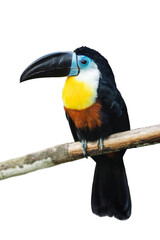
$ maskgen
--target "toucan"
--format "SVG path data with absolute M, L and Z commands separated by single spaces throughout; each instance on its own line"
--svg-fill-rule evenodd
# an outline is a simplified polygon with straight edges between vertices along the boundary
M 73 137 L 75 141 L 81 141 L 84 156 L 87 156 L 87 141 L 97 141 L 97 147 L 99 147 L 103 154 L 91 157 L 96 163 L 96 164 L 92 188 L 91 205 L 93 213 L 99 216 L 105 216 L 114 217 L 121 220 L 124 220 L 129 218 L 131 214 L 131 199 L 125 168 L 123 161 L 124 150 L 112 153 L 103 153 L 103 139 L 112 134 L 131 129 L 126 105 L 116 85 L 113 72 L 107 60 L 98 51 L 84 46 L 83 46 L 71 52 L 57 52 L 46 55 L 38 59 L 26 68 L 26 69 L 22 74 L 20 80 L 22 82 L 30 79 L 48 77 L 62 77 L 67 76 L 67 78 L 63 89 L 62 96 L 65 112 Z

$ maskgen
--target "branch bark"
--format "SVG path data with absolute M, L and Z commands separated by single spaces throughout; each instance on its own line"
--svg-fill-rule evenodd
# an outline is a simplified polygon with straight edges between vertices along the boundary
M 0 180 L 15 176 L 24 174 L 35 171 L 41 169 L 51 167 L 59 164 L 76 160 L 83 158 L 82 148 L 80 142 L 76 142 L 72 143 L 68 143 L 60 145 L 55 146 L 41 151 L 29 154 L 25 156 L 6 161 L 0 163 Z M 157 125 L 149 127 L 141 128 L 129 131 L 118 133 L 111 135 L 108 138 L 104 139 L 104 149 L 103 153 L 107 153 L 119 151 L 123 149 L 126 149 L 140 147 L 160 143 L 160 125 Z M 98 155 L 102 154 L 100 150 L 99 150 L 97 146 L 97 142 L 87 142 L 87 152 L 89 156 Z

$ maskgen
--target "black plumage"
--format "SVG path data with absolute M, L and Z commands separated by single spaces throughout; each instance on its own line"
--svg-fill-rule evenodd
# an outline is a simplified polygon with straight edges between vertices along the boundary
M 92 141 L 109 136 L 111 134 L 127 130 L 131 129 L 130 128 L 129 120 L 127 110 L 125 103 L 120 93 L 117 88 L 112 70 L 107 60 L 98 52 L 94 50 L 87 47 L 82 47 L 75 50 L 76 55 L 84 55 L 90 58 L 96 63 L 101 74 L 99 81 L 97 102 L 100 102 L 102 107 L 101 112 L 102 126 L 91 130 L 90 128 L 80 129 L 76 128 L 75 124 L 68 114 L 66 112 L 67 119 L 68 119 L 73 136 L 76 141 L 79 140 L 85 139 L 88 141 Z M 131 201 L 129 189 L 124 165 L 123 160 L 123 156 L 126 151 L 121 151 L 111 155 L 107 154 L 91 157 L 96 161 L 96 165 L 93 184 L 92 189 L 92 195 L 91 199 L 92 211 L 96 214 L 100 216 L 114 216 L 119 219 L 126 219 L 130 217 L 131 211 Z

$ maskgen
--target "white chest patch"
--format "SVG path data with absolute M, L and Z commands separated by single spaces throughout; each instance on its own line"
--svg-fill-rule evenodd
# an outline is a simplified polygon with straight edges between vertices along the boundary
M 75 77 L 76 80 L 77 78 L 77 80 L 85 83 L 88 84 L 93 87 L 94 90 L 95 88 L 96 92 L 98 87 L 99 82 L 100 74 L 99 70 L 96 68 L 92 68 L 94 69 L 81 70 L 78 76 Z

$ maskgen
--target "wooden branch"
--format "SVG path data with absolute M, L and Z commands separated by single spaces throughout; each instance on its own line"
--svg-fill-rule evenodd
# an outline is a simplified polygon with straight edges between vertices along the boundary
M 76 142 L 72 143 L 68 143 L 56 146 L 37 152 L 21 157 L 6 161 L 0 163 L 0 180 L 19 175 L 24 174 L 41 169 L 51 167 L 59 164 L 76 160 L 82 158 L 83 156 L 82 150 L 80 142 Z M 104 149 L 103 153 L 106 153 L 118 151 L 124 149 L 134 148 L 153 144 L 160 143 L 160 125 L 148 127 L 119 133 L 111 135 L 106 139 L 105 139 L 103 143 L 104 145 Z M 88 142 L 87 147 L 87 152 L 89 156 L 92 156 L 102 154 L 100 150 L 99 150 L 97 146 L 97 142 Z

